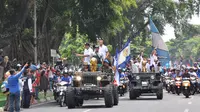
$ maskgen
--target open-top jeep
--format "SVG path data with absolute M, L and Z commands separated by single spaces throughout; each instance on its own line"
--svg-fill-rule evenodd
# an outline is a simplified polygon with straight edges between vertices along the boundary
M 135 99 L 140 96 L 147 93 L 147 94 L 150 93 L 150 94 L 155 93 L 155 94 L 157 97 L 157 99 L 162 99 L 163 97 L 163 83 L 161 81 L 161 77 L 160 73 L 134 73 L 129 76 L 130 84 L 130 89 L 129 96 L 131 100 L 134 99 Z
M 119 99 L 117 88 L 113 83 L 114 78 L 114 74 L 112 73 L 94 72 L 76 72 L 74 75 L 73 82 L 73 86 L 67 89 L 66 97 L 68 106 L 68 108 L 74 108 L 77 106 L 82 106 L 84 100 L 87 100 L 95 98 L 101 98 L 103 97 L 105 101 L 105 106 L 108 107 L 113 107 L 113 105 L 118 105 L 118 97 Z

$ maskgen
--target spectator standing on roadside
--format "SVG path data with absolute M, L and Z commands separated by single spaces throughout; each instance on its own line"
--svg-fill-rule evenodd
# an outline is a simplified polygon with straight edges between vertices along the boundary
M 30 103 L 32 90 L 32 81 L 31 76 L 32 74 L 29 68 L 28 71 L 24 74 L 25 80 L 23 86 L 23 99 L 22 97 L 23 103 L 23 108 L 29 108 L 30 107 Z
M 22 75 L 25 70 L 26 67 L 28 67 L 28 63 L 27 65 L 26 63 L 20 72 L 16 74 L 15 70 L 14 69 L 10 70 L 10 74 L 12 75 L 8 78 L 8 86 L 10 94 L 9 99 L 10 97 L 10 107 L 9 112 L 14 112 L 14 110 L 18 112 L 20 111 L 20 90 L 19 83 L 19 79 Z M 14 102 L 15 104 L 15 110 L 14 107 Z
M 33 87 L 35 94 L 35 99 L 38 100 L 39 100 L 38 93 L 39 95 L 40 82 L 40 70 L 36 70 L 36 74 L 35 72 L 36 76 L 36 78 L 34 82 L 33 83 Z
M 45 73 L 44 69 L 41 73 L 40 80 L 40 90 L 43 91 L 44 91 L 44 96 L 46 99 L 46 95 L 48 88 L 48 83 L 49 85 L 48 78 L 45 74 Z
M 49 88 L 52 92 L 53 88 L 53 80 L 54 74 L 53 76 L 54 70 L 53 66 L 52 68 L 51 66 L 49 73 L 48 72 L 49 84 Z
M 11 64 L 7 55 L 6 57 L 5 55 L 4 60 L 1 64 L 2 67 L 4 67 L 4 73 L 5 73 L 11 69 Z
M 6 90 L 2 91 L 6 96 L 6 100 L 4 108 L 4 111 L 8 111 L 9 109 L 9 98 L 10 100 L 9 95 L 8 80 L 7 82 L 9 75 L 10 77 L 10 73 L 8 72 L 6 73 L 5 73 L 4 77 L 5 79 L 2 85 L 3 86 L 4 86 Z

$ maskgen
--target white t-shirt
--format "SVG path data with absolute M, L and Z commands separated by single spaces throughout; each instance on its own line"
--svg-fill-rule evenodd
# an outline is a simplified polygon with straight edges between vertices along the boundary
M 197 77 L 197 74 L 194 72 L 189 72 L 190 75 L 193 76 Z
M 153 55 L 153 57 L 151 54 L 150 59 L 150 65 L 155 65 L 155 60 L 157 60 L 157 56 Z
M 85 49 L 84 51 L 84 55 L 90 55 L 88 57 L 84 57 L 84 62 L 88 62 L 86 63 L 90 64 L 90 58 L 93 52 L 93 51 L 90 47 L 89 49 Z
M 106 53 L 108 52 L 108 50 L 107 46 L 103 45 L 101 46 L 99 46 L 99 52 L 103 54 L 103 59 L 107 58 L 106 57 Z
M 146 65 L 146 68 L 148 73 L 151 72 L 150 67 L 151 66 L 148 62 Z

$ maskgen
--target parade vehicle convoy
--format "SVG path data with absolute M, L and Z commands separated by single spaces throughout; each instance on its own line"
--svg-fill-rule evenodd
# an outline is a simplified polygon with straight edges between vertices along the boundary
M 77 106 L 82 106 L 84 102 L 84 100 L 87 100 L 97 98 L 104 98 L 106 108 L 107 107 L 113 107 L 113 105 L 118 105 L 118 100 L 119 98 L 117 88 L 113 83 L 114 78 L 114 74 L 113 73 L 97 72 L 76 72 L 74 75 L 73 82 L 73 86 L 68 88 L 66 93 L 67 101 L 68 108 L 74 108 Z
M 129 97 L 131 100 L 135 99 L 140 96 L 144 94 L 150 94 L 154 93 L 157 97 L 157 99 L 163 99 L 163 84 L 161 80 L 161 74 L 159 73 L 147 73 L 143 72 L 145 73 L 132 73 L 129 77 L 130 82 L 129 89 L 130 89 L 129 93 Z

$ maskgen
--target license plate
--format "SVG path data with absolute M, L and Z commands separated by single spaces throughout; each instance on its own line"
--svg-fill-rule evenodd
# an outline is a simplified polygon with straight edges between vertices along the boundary
M 142 82 L 142 86 L 148 86 L 148 82 Z

